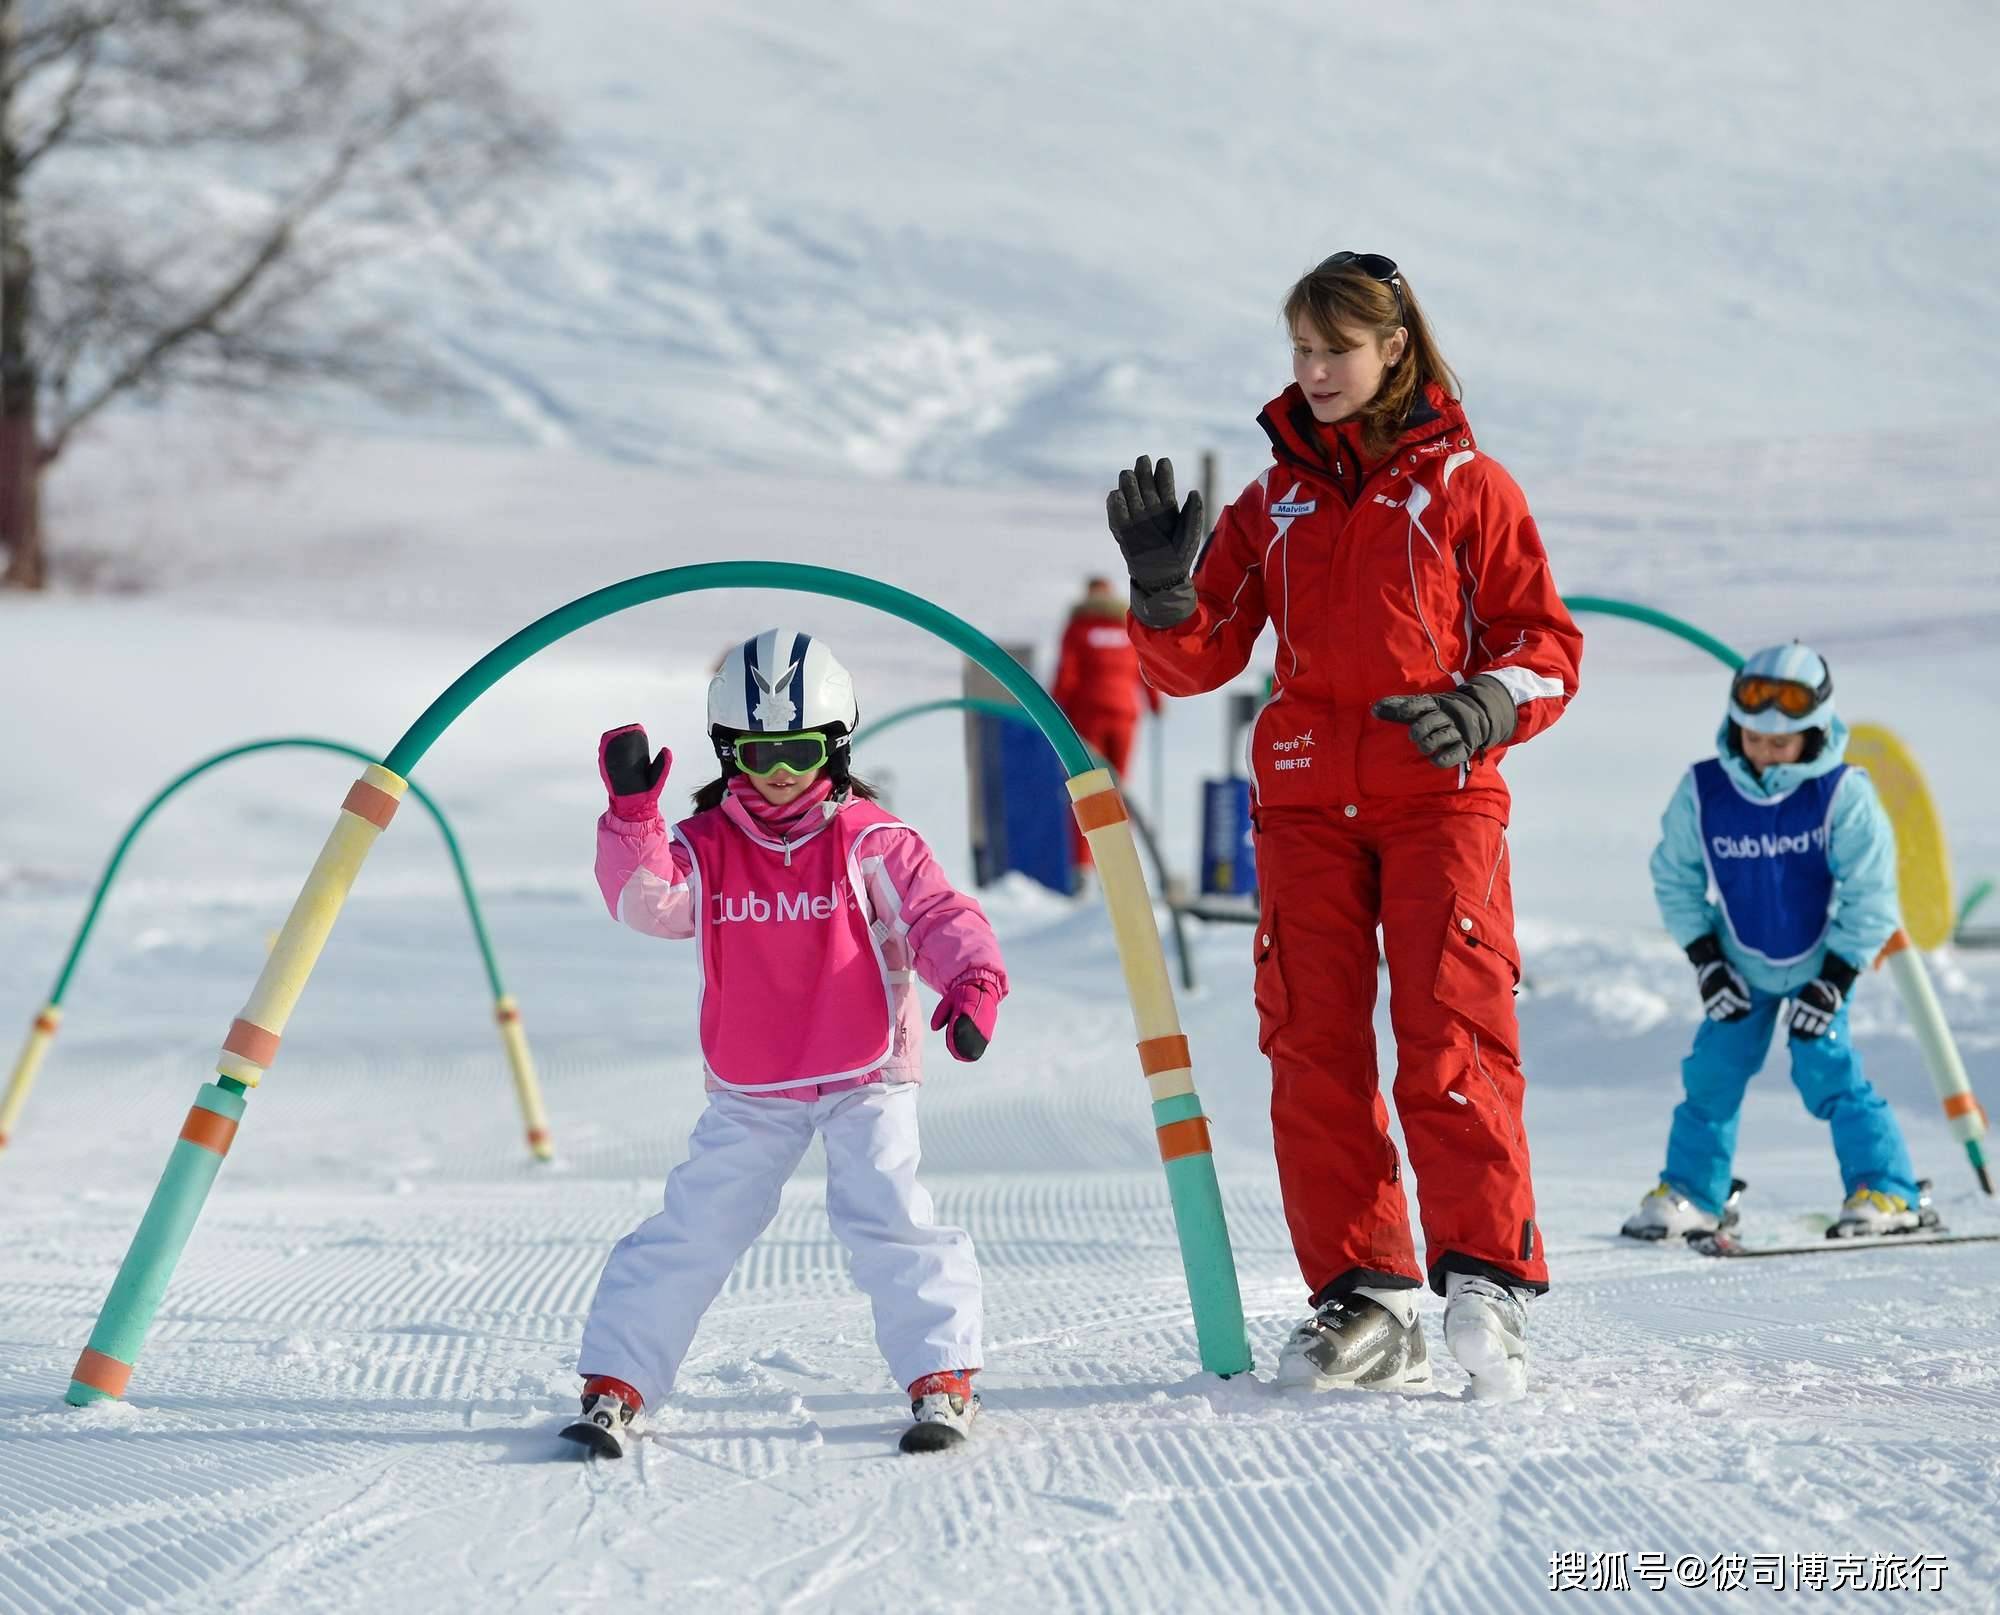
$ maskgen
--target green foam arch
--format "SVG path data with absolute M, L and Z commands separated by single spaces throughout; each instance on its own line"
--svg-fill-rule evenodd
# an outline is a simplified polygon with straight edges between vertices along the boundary
M 242 744 L 213 754 L 176 775 L 145 804 L 124 831 L 102 873 L 58 975 L 48 1003 L 60 1006 L 112 885 L 132 845 L 156 813 L 184 787 L 214 769 L 239 757 L 279 749 L 310 749 L 346 756 L 370 765 L 379 762 L 375 755 L 345 744 L 312 737 L 280 737 Z M 409 793 L 423 805 L 437 826 L 456 874 L 489 983 L 496 999 L 506 993 L 490 939 L 461 848 L 445 814 L 433 798 L 412 783 Z

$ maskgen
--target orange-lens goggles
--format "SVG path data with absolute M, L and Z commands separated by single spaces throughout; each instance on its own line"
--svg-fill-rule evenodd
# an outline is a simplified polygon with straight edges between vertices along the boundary
M 1818 689 L 1795 680 L 1753 675 L 1737 678 L 1733 688 L 1734 701 L 1744 712 L 1757 713 L 1774 707 L 1787 716 L 1805 717 L 1815 710 L 1831 693 L 1830 677 Z

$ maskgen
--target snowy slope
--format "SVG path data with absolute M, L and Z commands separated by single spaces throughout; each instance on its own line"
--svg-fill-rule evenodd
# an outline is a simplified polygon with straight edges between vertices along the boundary
M 1951 66 L 1991 59 L 1999 24 L 1977 0 L 1891 8 L 1875 0 L 1680 1 L 1672 6 L 1325 6 L 1306 0 L 1131 6 L 1112 0 L 1029 0 L 972 10 L 884 0 L 853 4 L 519 0 L 521 77 L 559 113 L 572 142 L 554 184 L 511 200 L 509 227 L 477 248 L 449 235 L 381 267 L 365 294 L 400 313 L 452 388 L 425 430 L 586 447 L 630 461 L 969 480 L 1098 478 L 1138 443 L 1218 449 L 1237 467 L 1263 448 L 1252 422 L 1284 354 L 1275 309 L 1292 277 L 1339 246 L 1386 251 L 1403 262 L 1463 375 L 1487 446 L 1531 470 L 1608 448 L 1961 422 L 2000 359 L 1988 219 L 2000 140 L 1984 75 Z
M 608 1244 L 650 1210 L 699 1105 L 690 958 L 611 927 L 589 876 L 597 733 L 641 718 L 700 780 L 699 693 L 713 655 L 799 601 L 732 594 L 633 611 L 550 650 L 472 709 L 417 772 L 455 821 L 542 1069 L 561 1159 L 526 1159 L 476 955 L 433 831 L 411 812 L 373 855 L 168 1294 L 126 1404 L 76 1413 L 58 1400 L 177 1128 L 354 771 L 304 753 L 239 761 L 165 811 L 131 855 L 0 1185 L 0 1615 L 58 1610 L 1373 1610 L 1506 1615 L 1547 1598 L 1551 1554 L 1630 1552 L 1633 1588 L 1590 1607 L 1753 1608 L 1769 1598 L 1644 1586 L 1637 1553 L 1944 1556 L 1944 1594 L 1798 1594 L 1812 1608 L 1999 1609 L 1995 1245 L 1730 1266 L 1609 1237 L 1655 1170 L 1694 1009 L 1685 966 L 1656 929 L 1643 867 L 1660 807 L 1715 724 L 1720 668 L 1636 625 L 1591 620 L 1582 694 L 1561 726 L 1511 759 L 1530 1130 L 1556 1288 L 1533 1309 L 1534 1390 L 1514 1408 L 1472 1408 L 1448 1362 L 1432 1399 L 1294 1399 L 1267 1381 L 1303 1298 L 1277 1198 L 1243 931 L 1196 930 L 1201 988 L 1182 1004 L 1214 1133 L 1259 1372 L 1227 1385 L 1202 1376 L 1104 918 L 1018 886 L 987 894 L 1018 985 L 985 1063 L 936 1062 L 924 1102 L 927 1176 L 943 1213 L 974 1233 L 990 1291 L 986 1418 L 973 1451 L 918 1465 L 890 1453 L 900 1414 L 807 1170 L 705 1324 L 684 1382 L 633 1462 L 589 1470 L 554 1452 L 585 1305 Z M 524 58 L 577 137 L 563 180 L 486 251 L 443 241 L 378 282 L 465 391 L 457 411 L 344 436 L 289 416 L 126 415 L 77 445 L 50 489 L 58 559 L 101 589 L 0 606 L 0 1051 L 40 1006 L 104 857 L 145 796 L 199 755 L 264 734 L 316 734 L 382 750 L 454 676 L 512 629 L 588 589 L 652 568 L 738 555 L 845 566 L 895 581 L 1045 654 L 1081 576 L 1115 561 L 1101 526 L 1102 473 L 1137 452 L 1222 450 L 1226 486 L 1255 470 L 1254 411 L 1284 378 L 1271 305 L 1294 273 L 1338 245 L 1393 250 L 1432 306 L 1486 443 L 1522 476 L 1566 589 L 1646 599 L 1745 647 L 1800 633 L 1829 653 L 1848 716 L 1890 722 L 1929 769 L 1964 884 L 1999 870 L 1992 374 L 1990 9 L 1969 4 L 1584 7 L 1018 4 L 1003 8 L 522 2 Z M 1828 1146 L 1774 1068 L 1751 1091 L 1740 1159 L 1758 1237 L 1810 1237 L 1839 1195 Z M 2000 1230 L 1947 1134 L 1893 995 L 1872 979 L 1856 1003 L 1856 1037 L 1956 1226 Z M 861 754 L 959 877 L 968 875 L 958 726 L 942 716 L 897 728 Z M 958 688 L 949 653 L 858 607 L 812 607 L 877 714 Z M 1137 759 L 1140 802 L 1165 749 L 1164 841 L 1188 867 L 1197 780 L 1219 761 L 1220 699 L 1177 703 Z M 1976 1084 L 2000 1083 L 2000 957 L 1932 961 Z
M 0 1610 L 711 1608 L 1069 1610 L 1297 1606 L 1487 1613 L 1539 1602 L 1553 1552 L 1944 1554 L 1950 1609 L 1994 1608 L 1993 1318 L 2000 1246 L 1729 1266 L 1609 1237 L 1654 1170 L 1694 1009 L 1684 966 L 1653 926 L 1642 873 L 1655 814 L 1713 724 L 1719 670 L 1689 649 L 1621 623 L 1592 624 L 1586 692 L 1560 728 L 1515 758 L 1531 1135 L 1556 1287 L 1534 1310 L 1535 1391 L 1513 1409 L 1471 1408 L 1451 1367 L 1431 1400 L 1294 1400 L 1266 1378 L 1303 1299 L 1276 1195 L 1242 931 L 1199 934 L 1200 989 L 1183 1006 L 1214 1131 L 1260 1374 L 1227 1385 L 1202 1377 L 1102 913 L 1009 887 L 990 900 L 1019 985 L 990 1058 L 974 1069 L 937 1061 L 925 1098 L 927 1174 L 944 1213 L 973 1230 L 989 1285 L 988 1415 L 974 1452 L 919 1468 L 889 1452 L 899 1412 L 807 1171 L 703 1328 L 687 1377 L 635 1462 L 591 1471 L 551 1456 L 588 1293 L 608 1243 L 649 1210 L 699 1104 L 690 959 L 610 926 L 588 876 L 596 732 L 636 716 L 674 744 L 692 786 L 706 661 L 777 602 L 717 595 L 648 607 L 546 653 L 474 709 L 418 771 L 456 822 L 542 1067 L 562 1160 L 527 1161 L 465 924 L 430 828 L 407 814 L 373 856 L 168 1296 L 126 1406 L 74 1413 L 57 1399 L 183 1114 L 353 771 L 335 758 L 249 759 L 189 791 L 142 841 L 69 996 L 69 1017 L 0 1179 L 9 1232 L 0 1263 Z M 413 450 L 393 443 L 326 443 L 278 479 L 165 498 L 150 439 L 127 438 L 78 508 L 128 510 L 136 536 L 117 564 L 168 567 L 149 594 L 0 603 L 0 665 L 5 753 L 38 763 L 0 775 L 0 1005 L 23 1026 L 43 996 L 109 842 L 153 785 L 203 752 L 259 733 L 317 733 L 384 748 L 435 692 L 513 626 L 591 585 L 718 548 L 822 561 L 821 531 L 855 533 L 852 561 L 916 584 L 999 634 L 1048 641 L 1078 562 L 1100 563 L 1092 513 L 1059 498 L 665 476 L 564 454 Z M 1854 714 L 1894 720 L 1929 765 L 1965 868 L 1995 867 L 1991 762 L 1961 739 L 1994 726 L 1982 660 L 2000 589 L 1970 568 L 1984 472 L 1844 483 L 1839 440 L 1713 463 L 1667 507 L 1646 470 L 1546 486 L 1558 563 L 1570 588 L 1643 591 L 1743 644 L 1801 618 L 1829 644 Z M 1826 1140 L 1773 1070 L 1752 1091 L 1742 1161 L 1759 1236 L 1809 1235 L 1839 1195 Z M 1956 1224 L 2000 1229 L 1968 1184 L 1891 994 L 1871 982 L 1857 1004 L 1857 1035 Z M 939 717 L 899 727 L 862 754 L 962 878 L 966 862 L 957 726 Z M 824 617 L 876 712 L 952 689 L 951 660 L 882 618 L 829 607 Z M 1187 866 L 1195 777 L 1213 770 L 1222 716 L 1214 698 L 1176 705 L 1169 723 L 1169 849 Z M 2000 1029 L 1992 955 L 1939 961 L 1941 990 L 1976 1074 L 1990 1089 Z M 1779 591 L 1763 571 L 1815 488 L 1847 487 L 1847 535 Z M 1757 511 L 1752 543 L 1709 544 L 1717 509 Z M 1715 1596 L 1634 1584 L 1643 1608 L 1713 1607 Z M 1692 576 L 1658 576 L 1664 543 L 1708 544 Z M 962 558 L 1006 553 L 1004 590 Z M 1885 537 L 1904 546 L 1892 577 L 1876 575 Z

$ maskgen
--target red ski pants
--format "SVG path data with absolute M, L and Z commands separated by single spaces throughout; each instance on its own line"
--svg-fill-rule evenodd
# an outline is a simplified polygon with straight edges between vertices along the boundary
M 1262 916 L 1257 933 L 1255 993 L 1260 1041 L 1273 1071 L 1272 1122 L 1282 1196 L 1297 1258 L 1316 1303 L 1361 1284 L 1420 1284 L 1396 1149 L 1388 1134 L 1373 1027 L 1379 923 L 1390 982 L 1390 1016 L 1398 1049 L 1393 1091 L 1419 1194 L 1430 1282 L 1441 1293 L 1449 1272 L 1481 1273 L 1542 1290 L 1548 1276 L 1533 1201 L 1513 991 L 1519 976 L 1504 824 L 1493 817 L 1404 800 L 1365 808 L 1259 808 L 1257 857 Z

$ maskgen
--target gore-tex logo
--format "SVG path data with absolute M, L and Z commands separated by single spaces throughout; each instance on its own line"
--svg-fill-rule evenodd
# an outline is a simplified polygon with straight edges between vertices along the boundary
M 843 905 L 839 888 L 834 887 L 826 894 L 780 893 L 774 899 L 754 892 L 739 898 L 718 894 L 711 897 L 711 921 L 717 924 L 747 921 L 755 923 L 812 919 L 821 921 L 832 918 Z
M 1270 749 L 1276 752 L 1287 753 L 1313 747 L 1315 743 L 1312 731 L 1309 730 L 1300 735 L 1282 740 L 1275 740 L 1270 743 Z

